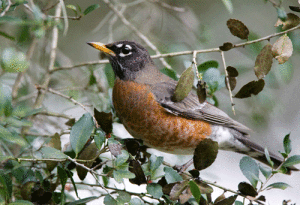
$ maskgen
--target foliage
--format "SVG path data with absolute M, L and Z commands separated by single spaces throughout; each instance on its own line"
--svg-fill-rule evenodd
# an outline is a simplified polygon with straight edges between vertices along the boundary
M 83 9 L 78 5 L 65 5 L 60 1 L 42 1 L 38 2 L 19 0 L 0 0 L 0 37 L 8 42 L 6 47 L 0 50 L 0 190 L 0 204 L 84 204 L 101 198 L 105 204 L 129 204 L 133 205 L 157 203 L 162 204 L 244 204 L 238 200 L 243 198 L 259 205 L 266 200 L 261 192 L 271 189 L 285 189 L 290 186 L 284 182 L 268 183 L 275 174 L 285 173 L 286 168 L 300 163 L 300 155 L 290 155 L 292 147 L 289 133 L 283 138 L 284 150 L 281 154 L 285 161 L 276 169 L 266 148 L 265 155 L 271 168 L 262 167 L 249 157 L 243 157 L 240 162 L 240 170 L 249 182 L 242 182 L 237 185 L 237 190 L 230 190 L 215 183 L 200 178 L 200 171 L 210 166 L 214 161 L 218 152 L 218 144 L 210 140 L 205 140 L 198 144 L 194 154 L 194 170 L 183 172 L 169 165 L 162 157 L 150 154 L 139 140 L 129 139 L 121 139 L 114 134 L 113 124 L 120 121 L 111 108 L 110 95 L 114 80 L 111 68 L 106 65 L 101 76 L 95 71 L 100 64 L 107 64 L 106 60 L 67 67 L 62 66 L 57 53 L 57 41 L 67 30 L 69 20 L 81 20 L 89 17 L 102 8 L 102 4 L 94 4 Z M 273 45 L 269 43 L 263 47 L 251 41 L 254 34 L 241 20 L 229 19 L 226 23 L 231 34 L 243 40 L 241 44 L 226 42 L 214 50 L 204 52 L 219 52 L 223 54 L 238 47 L 249 46 L 257 50 L 253 70 L 258 79 L 245 84 L 235 93 L 234 98 L 247 98 L 265 91 L 265 76 L 270 74 L 274 58 L 283 66 L 287 66 L 293 52 L 293 40 L 289 36 L 289 30 L 299 26 L 299 18 L 296 14 L 286 13 L 281 5 L 273 5 L 278 15 L 277 25 L 283 32 L 264 39 L 252 39 L 260 42 L 279 36 L 278 40 Z M 173 99 L 178 102 L 188 95 L 197 81 L 200 89 L 198 93 L 200 102 L 207 101 L 218 106 L 218 99 L 216 93 L 226 86 L 231 92 L 236 86 L 240 69 L 225 64 L 225 57 L 223 62 L 224 74 L 219 69 L 219 62 L 214 59 L 207 60 L 197 65 L 196 57 L 191 66 L 186 69 L 179 78 L 176 71 L 165 67 L 161 71 L 175 80 L 179 79 Z M 45 102 L 46 92 L 71 102 L 82 108 L 85 113 L 75 116 L 51 111 Z M 73 76 L 66 71 L 74 68 L 82 68 L 82 72 L 89 77 L 81 91 L 71 88 L 79 82 L 64 78 Z M 120 187 L 126 183 L 147 187 L 143 193 L 129 191 Z M 227 197 L 223 194 L 216 199 L 212 199 L 213 186 L 231 192 Z M 97 189 L 95 196 L 80 198 L 80 191 Z M 233 6 L 230 0 L 223 0 L 224 7 L 232 14 Z M 82 99 L 87 99 L 88 103 L 93 104 L 94 112 L 81 103 Z M 95 184 L 85 182 L 86 176 L 93 176 Z M 68 135 L 68 144 L 63 148 L 62 137 Z M 66 92 L 59 92 L 60 85 L 68 88 Z M 299 6 L 290 8 L 296 12 L 300 11 Z M 76 198 L 70 195 L 71 190 L 75 192 Z M 75 174 L 83 181 L 75 180 Z M 163 7 L 170 8 L 167 4 L 161 3 Z M 13 79 L 13 83 L 9 83 L 8 79 Z M 287 79 L 292 78 L 289 72 Z M 56 104 L 64 104 L 58 100 Z M 111 5 L 104 1 L 112 10 Z M 96 103 L 90 103 L 92 98 Z M 69 110 L 71 105 L 66 103 Z M 177 7 L 172 7 L 176 12 Z M 156 1 L 150 4 L 160 3 Z M 202 79 L 206 83 L 200 83 Z

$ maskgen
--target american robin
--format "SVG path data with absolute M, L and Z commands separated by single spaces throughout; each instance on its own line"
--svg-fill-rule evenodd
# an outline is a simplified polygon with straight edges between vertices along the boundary
M 127 130 L 134 138 L 143 140 L 144 144 L 148 146 L 164 152 L 183 155 L 193 154 L 196 147 L 201 140 L 208 138 L 218 142 L 219 149 L 232 151 L 248 155 L 268 165 L 268 163 L 264 155 L 264 148 L 249 139 L 249 128 L 231 118 L 224 112 L 208 102 L 200 103 L 197 96 L 191 91 L 186 98 L 179 102 L 173 102 L 171 99 L 175 89 L 177 82 L 160 72 L 152 60 L 147 50 L 138 43 L 131 41 L 119 41 L 109 44 L 104 44 L 96 42 L 87 43 L 108 55 L 111 64 L 115 74 L 116 78 L 113 90 L 113 103 L 116 113 Z M 280 165 L 283 161 L 276 155 L 270 152 L 270 156 L 276 166 Z M 298 170 L 294 167 L 289 167 L 289 172 L 292 170 Z

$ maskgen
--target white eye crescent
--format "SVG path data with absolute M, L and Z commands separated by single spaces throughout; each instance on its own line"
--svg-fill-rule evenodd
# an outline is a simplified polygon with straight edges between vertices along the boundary
M 129 45 L 124 45 L 126 46 L 122 48 L 120 54 L 119 55 L 120 57 L 124 57 L 132 54 L 132 47 Z

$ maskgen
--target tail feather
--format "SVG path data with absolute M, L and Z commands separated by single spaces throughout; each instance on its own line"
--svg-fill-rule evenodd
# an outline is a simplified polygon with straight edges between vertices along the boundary
M 247 147 L 251 150 L 246 152 L 245 151 L 241 151 L 241 153 L 246 154 L 255 159 L 269 166 L 271 166 L 270 165 L 267 159 L 266 160 L 265 152 L 263 147 L 249 140 L 247 137 L 243 136 L 244 137 L 237 137 L 237 139 Z M 270 157 L 271 159 L 274 163 L 274 168 L 277 168 L 282 164 L 283 160 L 282 158 L 278 156 L 271 152 L 269 152 Z M 291 171 L 300 171 L 300 170 L 293 166 L 289 166 L 291 167 L 287 167 L 287 173 L 285 173 L 291 175 Z

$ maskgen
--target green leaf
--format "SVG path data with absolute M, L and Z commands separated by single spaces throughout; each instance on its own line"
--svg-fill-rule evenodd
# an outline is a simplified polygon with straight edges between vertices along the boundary
M 70 134 L 70 140 L 72 148 L 76 154 L 77 156 L 82 149 L 90 137 L 92 132 L 94 128 L 94 123 L 92 117 L 89 113 L 85 113 L 74 125 L 75 126 L 72 126 Z
M 273 61 L 272 49 L 272 45 L 268 43 L 269 44 L 265 45 L 256 58 L 254 70 L 255 74 L 259 80 L 263 78 L 268 74 L 271 69 Z
M 1 65 L 4 70 L 8 72 L 22 72 L 28 68 L 29 64 L 26 59 L 26 57 L 24 53 L 22 52 L 18 52 L 13 48 L 7 48 L 3 51 L 1 59 Z
M 68 176 L 65 170 L 60 166 L 58 166 L 57 169 L 60 180 L 61 181 L 62 189 L 64 189 L 66 183 L 68 178 Z
M 243 205 L 245 204 L 239 201 L 235 201 L 235 205 Z
M 291 150 L 292 150 L 291 146 L 290 133 L 288 134 L 284 137 L 283 143 L 285 152 L 287 155 L 290 154 Z
M 286 183 L 282 182 L 276 182 L 278 183 L 274 183 L 267 186 L 268 189 L 272 189 L 272 188 L 285 190 L 287 188 L 291 186 Z
M 3 126 L 0 125 L 0 139 L 2 139 L 7 142 L 14 143 L 19 145 L 22 146 L 22 147 L 27 145 L 27 143 L 21 136 L 16 134 L 14 135 L 9 131 L 8 130 L 8 129 L 3 127 Z
M 17 201 L 7 204 L 10 205 L 35 205 L 31 202 L 26 200 L 15 200 Z
M 93 196 L 92 197 L 82 198 L 84 199 L 77 200 L 73 202 L 68 203 L 68 205 L 81 205 L 94 200 L 99 198 L 100 197 Z
M 113 176 L 115 180 L 119 183 L 122 183 L 124 178 L 130 178 L 128 179 L 135 178 L 135 174 L 134 174 L 127 170 L 123 170 L 119 169 L 120 170 L 114 170 L 113 172 Z
M 219 63 L 218 62 L 214 60 L 209 60 L 211 61 L 207 61 L 203 63 L 198 66 L 198 71 L 202 73 L 206 71 L 210 68 L 217 68 L 219 67 Z
M 161 185 L 155 183 L 151 183 L 147 185 L 146 190 L 147 188 L 147 193 L 148 193 L 153 196 L 153 197 L 158 199 L 162 197 L 163 195 L 163 193 Z
M 240 168 L 243 174 L 250 182 L 253 186 L 254 188 L 256 187 L 258 182 L 257 178 L 259 178 L 259 168 L 256 162 L 251 158 L 247 156 L 244 156 L 240 161 Z
M 62 152 L 61 151 L 51 147 L 44 147 L 41 149 L 42 155 L 43 153 L 43 158 L 56 159 L 65 159 L 69 156 L 66 155 Z
M 12 102 L 11 89 L 10 87 L 6 85 L 1 83 L 0 86 L 0 116 L 9 116 L 11 115 L 13 111 Z
M 118 195 L 117 199 L 116 200 L 120 203 L 124 204 L 128 203 L 131 199 L 131 195 L 128 193 L 124 191 L 117 191 Z
M 76 17 L 78 14 L 76 6 L 74 5 L 68 4 L 70 5 L 66 5 L 66 8 L 73 10 L 75 14 Z
M 83 14 L 86 15 L 91 12 L 100 7 L 100 5 L 98 4 L 94 4 L 90 6 L 84 10 Z
M 91 72 L 89 82 L 89 86 L 91 86 L 97 83 L 97 81 L 95 75 L 92 73 Z
M 200 190 L 197 184 L 193 181 L 189 181 L 190 190 L 192 193 L 198 204 L 200 202 L 201 194 Z
M 265 155 L 267 160 L 271 167 L 275 166 L 274 165 L 274 163 L 271 159 L 267 148 L 265 148 Z
M 200 170 L 202 170 L 210 166 L 215 160 L 217 156 L 218 152 L 218 143 L 210 139 L 204 139 L 198 144 L 194 152 L 193 160 L 195 169 Z
M 261 167 L 263 166 L 259 165 L 259 168 L 262 173 L 265 177 L 266 179 L 272 174 L 272 170 L 266 167 Z
M 278 17 L 279 18 L 283 21 L 285 21 L 287 17 L 287 16 L 286 12 L 285 12 L 283 7 L 276 7 L 276 9 Z
M 129 205 L 144 205 L 144 203 L 138 198 L 132 198 L 129 203 Z
M 114 72 L 112 68 L 108 63 L 106 66 L 105 64 L 104 70 L 106 78 L 108 82 L 109 87 L 111 87 L 111 89 L 114 85 L 115 77 Z
M 152 154 L 150 158 L 149 159 L 149 164 L 150 164 L 149 168 L 151 172 L 153 172 L 161 165 L 163 161 L 163 157 L 160 156 L 158 157 Z
M 245 182 L 241 182 L 240 184 L 239 182 L 238 189 L 243 195 L 249 196 L 256 197 L 258 194 L 253 186 Z
M 128 160 L 129 156 L 128 152 L 125 150 L 121 150 L 122 153 L 116 157 L 115 164 L 116 167 L 118 167 L 122 165 Z
M 178 79 L 176 71 L 175 71 L 172 69 L 166 68 L 164 68 L 159 71 L 166 75 L 172 78 L 173 80 L 178 81 Z
M 183 180 L 182 178 L 173 168 L 169 167 L 164 167 L 165 177 L 166 180 L 168 184 L 181 181 Z
M 4 17 L 0 17 L 0 24 L 3 23 L 7 22 L 10 23 L 23 23 L 23 20 L 17 17 L 11 16 L 2 16 Z
M 104 199 L 104 204 L 107 205 L 117 205 L 117 201 L 110 195 L 106 195 Z
M 8 175 L 10 174 L 4 174 L 1 170 L 0 172 L 0 184 L 1 184 L 3 188 L 7 199 L 10 199 L 12 195 L 12 189 L 13 189 L 12 185 L 12 181 L 10 176 Z
M 97 130 L 95 136 L 94 135 L 94 140 L 96 144 L 96 145 L 98 148 L 100 150 L 102 146 L 106 139 L 105 134 L 103 131 L 99 130 Z
M 188 96 L 188 95 L 192 89 L 194 81 L 194 74 L 193 67 L 191 66 L 185 70 L 180 77 L 179 81 L 178 81 L 173 95 L 171 99 L 173 100 L 171 101 L 177 102 L 181 101 Z
M 297 164 L 300 164 L 300 155 L 294 155 L 290 157 L 283 163 L 284 168 L 285 167 L 289 167 Z

